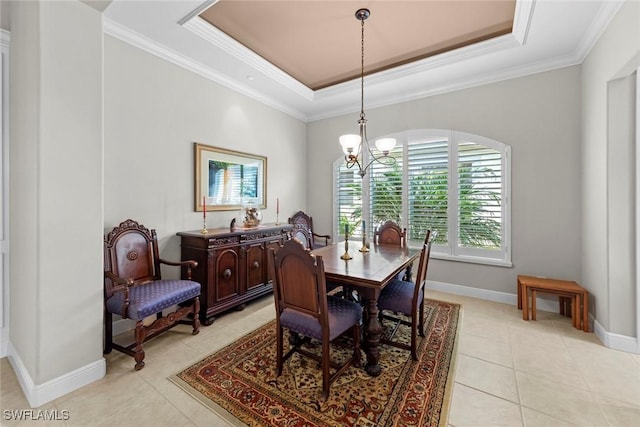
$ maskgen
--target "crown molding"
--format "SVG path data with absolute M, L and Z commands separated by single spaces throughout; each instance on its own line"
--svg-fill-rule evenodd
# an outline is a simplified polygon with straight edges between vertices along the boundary
M 578 46 L 571 51 L 559 52 L 553 57 L 526 62 L 530 51 L 536 53 L 538 40 L 533 40 L 534 13 L 549 13 L 545 3 L 538 0 L 517 0 L 512 33 L 367 76 L 366 81 L 368 94 L 367 108 L 376 108 L 551 70 L 581 64 L 608 24 L 625 1 L 619 0 L 606 1 L 596 9 L 597 15 L 591 21 Z M 198 61 L 162 44 L 104 17 L 104 32 L 110 35 L 175 64 L 250 98 L 302 121 L 307 122 L 334 117 L 358 111 L 355 94 L 360 91 L 359 78 L 316 91 L 312 90 L 200 18 L 199 13 L 218 0 L 209 0 L 174 22 L 195 41 L 202 40 L 218 49 L 221 58 L 227 57 L 255 72 L 266 92 L 245 80 L 246 72 L 238 71 L 239 76 L 233 76 L 217 69 L 215 64 L 205 59 Z M 490 67 L 483 66 L 485 59 L 491 63 Z
M 399 92 L 395 95 L 387 96 L 382 100 L 371 100 L 367 102 L 367 109 L 369 110 L 437 95 L 503 81 L 581 64 L 582 60 L 577 54 L 572 53 L 568 55 L 518 66 L 503 67 L 496 71 L 477 74 L 472 77 L 464 77 L 444 85 L 442 84 L 430 87 L 426 86 L 423 90 L 413 91 L 409 94 Z M 332 111 L 309 115 L 309 121 L 314 121 L 352 113 L 359 110 L 354 107 L 346 107 L 341 109 L 333 109 Z M 377 83 L 382 84 L 387 78 L 381 77 Z M 348 90 L 343 85 L 342 91 Z
M 307 121 L 306 115 L 272 98 L 266 96 L 258 92 L 238 83 L 234 80 L 199 62 L 193 60 L 162 45 L 103 16 L 103 23 L 104 33 L 120 40 L 158 57 L 188 70 L 266 105 L 300 120 Z
M 583 62 L 604 31 L 605 31 L 610 22 L 620 9 L 625 2 L 625 0 L 609 0 L 601 5 L 600 9 L 588 29 L 585 33 L 580 43 L 576 49 L 576 55 L 580 58 L 580 62 Z
M 515 8 L 514 21 L 512 33 L 516 40 L 522 45 L 526 44 L 526 42 L 530 27 L 536 0 L 517 0 Z
M 197 15 L 183 24 L 184 28 L 189 30 L 230 55 L 238 59 L 249 66 L 264 74 L 269 78 L 307 100 L 313 100 L 315 92 L 294 78 L 243 45 L 208 23 Z
M 458 49 L 454 51 L 447 52 L 415 62 L 366 76 L 367 87 L 371 87 L 390 83 L 399 79 L 415 76 L 423 73 L 430 72 L 439 68 L 503 50 L 513 48 L 520 45 L 510 33 L 499 37 L 481 42 Z M 352 80 L 350 81 L 316 91 L 315 100 L 331 97 L 357 87 L 359 91 L 359 80 Z

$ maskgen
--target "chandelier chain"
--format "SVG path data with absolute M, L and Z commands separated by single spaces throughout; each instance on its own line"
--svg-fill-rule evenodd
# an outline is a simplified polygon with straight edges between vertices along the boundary
M 363 119 L 365 118 L 364 107 L 364 23 L 365 19 L 363 16 L 361 19 L 361 109 L 360 118 Z

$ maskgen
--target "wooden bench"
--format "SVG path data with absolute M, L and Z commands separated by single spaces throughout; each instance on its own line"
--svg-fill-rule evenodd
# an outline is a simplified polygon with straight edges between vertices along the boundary
M 564 315 L 571 313 L 573 326 L 586 332 L 589 332 L 588 312 L 588 294 L 586 290 L 580 286 L 574 281 L 569 281 L 545 278 L 541 277 L 518 275 L 517 282 L 517 287 L 518 309 L 523 309 L 523 320 L 529 320 L 529 291 L 531 291 L 531 316 L 532 320 L 536 320 L 536 300 L 538 292 L 554 294 L 559 296 L 560 306 L 560 313 Z

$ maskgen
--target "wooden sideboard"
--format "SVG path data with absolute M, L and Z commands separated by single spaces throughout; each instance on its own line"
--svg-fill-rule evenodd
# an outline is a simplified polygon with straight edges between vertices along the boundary
M 181 239 L 181 260 L 191 259 L 198 261 L 198 266 L 192 270 L 192 279 L 200 283 L 202 287 L 200 299 L 201 305 L 200 320 L 203 325 L 211 325 L 215 315 L 233 308 L 242 309 L 247 302 L 272 291 L 272 285 L 267 265 L 269 248 L 275 248 L 283 244 L 290 236 L 292 227 L 288 224 L 267 224 L 252 228 L 237 228 L 232 231 L 228 228 L 208 229 L 205 235 L 200 230 L 180 232 L 176 233 Z

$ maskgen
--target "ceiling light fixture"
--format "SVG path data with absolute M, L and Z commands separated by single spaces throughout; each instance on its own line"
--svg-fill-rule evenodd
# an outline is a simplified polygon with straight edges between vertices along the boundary
M 382 155 L 376 157 L 371 150 L 367 137 L 366 126 L 366 121 L 364 110 L 364 22 L 370 15 L 370 9 L 363 8 L 356 11 L 355 16 L 361 23 L 361 106 L 360 119 L 358 120 L 359 128 L 359 135 L 353 134 L 347 134 L 339 137 L 339 141 L 345 155 L 345 159 L 347 168 L 351 168 L 358 165 L 360 177 L 364 177 L 369 166 L 375 161 L 382 164 L 391 165 L 397 161 L 394 157 L 389 156 L 389 152 L 395 147 L 397 141 L 393 138 L 382 138 L 375 141 L 375 145 Z M 363 168 L 364 160 L 364 154 L 361 150 L 364 143 L 369 153 L 371 159 Z

